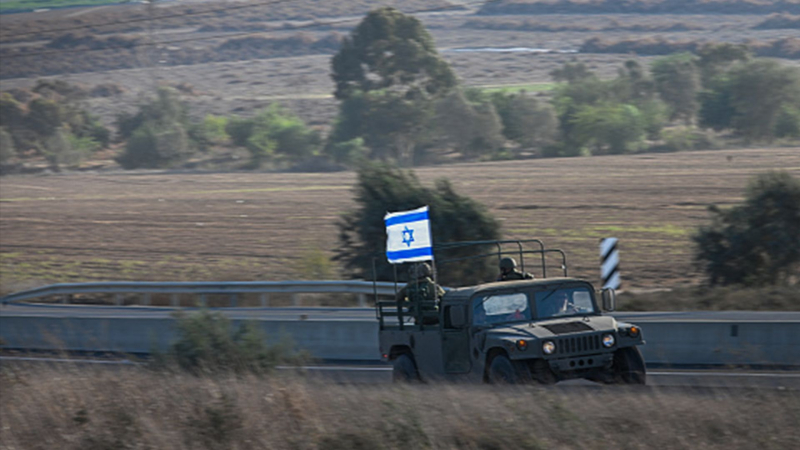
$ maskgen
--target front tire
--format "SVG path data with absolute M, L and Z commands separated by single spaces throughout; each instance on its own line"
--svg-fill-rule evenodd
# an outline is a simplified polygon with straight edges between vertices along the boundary
M 494 384 L 507 385 L 520 383 L 520 381 L 513 364 L 506 355 L 497 355 L 491 361 L 488 373 L 488 379 L 489 383 Z
M 628 347 L 617 350 L 614 355 L 613 366 L 614 381 L 621 384 L 642 385 L 646 385 L 646 369 L 644 360 L 638 347 Z
M 407 354 L 400 354 L 393 362 L 393 373 L 392 371 L 393 382 L 398 383 L 410 383 L 419 381 L 419 375 L 415 364 L 412 358 Z

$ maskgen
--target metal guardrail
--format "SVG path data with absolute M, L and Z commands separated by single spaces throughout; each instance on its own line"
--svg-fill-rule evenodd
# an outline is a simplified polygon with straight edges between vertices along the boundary
M 71 295 L 94 294 L 107 294 L 115 296 L 115 304 L 122 305 L 123 295 L 136 294 L 141 295 L 141 305 L 150 305 L 150 295 L 157 294 L 171 295 L 171 306 L 179 306 L 179 295 L 186 294 L 199 296 L 199 305 L 206 306 L 206 295 L 229 295 L 232 308 L 237 306 L 238 294 L 260 294 L 260 306 L 269 306 L 269 294 L 275 293 L 292 294 L 292 302 L 295 307 L 299 305 L 297 294 L 347 294 L 358 295 L 360 306 L 366 306 L 367 295 L 388 296 L 395 296 L 395 284 L 390 282 L 346 281 L 278 281 L 276 282 L 101 282 L 53 284 L 11 294 L 0 299 L 0 303 L 5 304 L 18 303 L 46 297 L 61 296 L 61 303 L 69 304 Z

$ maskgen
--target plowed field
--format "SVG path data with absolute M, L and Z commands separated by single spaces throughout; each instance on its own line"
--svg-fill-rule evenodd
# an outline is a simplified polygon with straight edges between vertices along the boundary
M 175 173 L 119 173 L 5 177 L 0 180 L 0 267 L 3 293 L 50 282 L 94 280 L 272 280 L 308 278 L 306 271 L 321 251 L 330 257 L 337 245 L 337 219 L 355 206 L 352 197 L 354 172 L 320 174 L 270 173 L 179 174 Z M 619 237 L 623 287 L 664 287 L 699 281 L 699 274 L 693 269 L 691 236 L 698 226 L 708 222 L 707 205 L 731 205 L 741 200 L 748 178 L 767 170 L 785 169 L 800 177 L 800 148 L 786 148 L 516 161 L 442 166 L 417 169 L 417 174 L 426 186 L 438 178 L 450 178 L 458 192 L 484 203 L 502 223 L 505 238 L 542 238 L 548 246 L 564 248 L 569 258 L 570 275 L 598 279 L 598 238 Z M 333 277 L 349 277 L 334 270 Z

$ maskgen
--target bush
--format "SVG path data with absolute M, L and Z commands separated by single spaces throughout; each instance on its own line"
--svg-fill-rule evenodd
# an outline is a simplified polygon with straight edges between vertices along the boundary
M 689 127 L 677 127 L 662 131 L 662 138 L 664 142 L 662 149 L 668 151 L 676 151 L 699 150 L 719 148 L 719 145 L 712 135 L 704 131 Z
M 41 150 L 53 171 L 60 171 L 62 167 L 73 168 L 77 167 L 87 155 L 86 148 L 77 148 L 73 146 L 73 142 L 77 139 L 62 128 L 57 128 L 51 135 L 44 139 Z M 81 144 L 79 138 L 77 143 Z
M 436 122 L 439 130 L 451 145 L 465 157 L 472 157 L 488 155 L 492 154 L 504 144 L 501 132 L 501 123 L 492 103 L 488 99 L 478 98 L 470 102 L 461 90 L 455 90 L 436 103 Z
M 456 193 L 448 181 L 444 179 L 437 181 L 434 189 L 424 188 L 413 173 L 381 164 L 366 164 L 359 169 L 356 190 L 357 209 L 346 214 L 338 225 L 341 245 L 336 251 L 335 260 L 342 261 L 353 278 L 372 279 L 373 256 L 378 258 L 378 280 L 393 280 L 393 271 L 385 257 L 385 246 L 386 242 L 384 216 L 387 211 L 400 211 L 413 209 L 426 205 L 430 207 L 432 238 L 434 243 L 474 240 L 491 240 L 500 238 L 500 226 L 483 205 Z M 449 265 L 440 272 L 440 283 L 453 286 L 467 282 L 495 279 L 495 265 L 482 265 L 473 261 Z M 456 251 L 447 256 L 459 256 Z M 474 254 L 474 249 L 468 253 Z
M 364 145 L 364 140 L 361 138 L 355 138 L 343 142 L 329 143 L 326 149 L 326 153 L 330 155 L 333 160 L 338 163 L 348 165 L 352 165 L 364 160 L 368 155 L 369 151 Z
M 186 106 L 180 101 L 175 90 L 170 88 L 160 88 L 155 99 L 142 105 L 136 115 L 122 115 L 118 117 L 119 133 L 122 138 L 129 138 L 124 153 L 116 159 L 125 169 L 146 168 L 156 168 L 170 166 L 186 159 L 204 143 L 197 134 L 197 127 L 190 122 Z
M 608 104 L 596 106 L 585 106 L 578 110 L 573 119 L 575 135 L 583 142 L 592 147 L 592 154 L 618 154 L 633 151 L 642 140 L 645 134 L 645 120 L 639 109 L 632 105 L 622 104 Z
M 800 107 L 794 107 L 787 105 L 785 105 L 777 116 L 775 127 L 775 136 L 779 138 L 800 138 Z
M 229 121 L 226 117 L 210 115 L 209 113 L 204 119 L 202 126 L 203 133 L 206 138 L 212 142 L 217 143 L 221 143 L 226 141 L 230 138 L 227 132 L 226 132 Z
M 188 135 L 181 125 L 177 123 L 168 123 L 161 125 L 146 123 L 136 129 L 128 141 L 124 153 L 115 160 L 125 169 L 148 168 L 156 168 L 168 166 L 182 160 L 191 152 Z
M 696 260 L 707 274 L 712 285 L 724 284 L 765 285 L 796 281 L 800 260 L 800 181 L 785 172 L 771 172 L 757 177 L 749 184 L 743 204 L 727 210 L 721 210 L 715 206 L 710 209 L 714 217 L 711 225 L 700 229 L 693 239 L 696 245 Z
M 296 116 L 277 104 L 273 104 L 251 119 L 231 118 L 225 128 L 233 143 L 238 146 L 245 146 L 252 154 L 252 167 L 257 167 L 270 158 L 280 156 L 293 161 L 300 161 L 308 158 L 318 153 L 321 142 L 320 134 L 309 128 Z
M 226 134 L 230 137 L 233 144 L 237 146 L 244 147 L 246 146 L 248 141 L 253 133 L 254 121 L 250 119 L 236 117 L 232 117 L 227 122 L 225 129 Z
M 300 364 L 310 359 L 306 352 L 296 350 L 291 340 L 285 338 L 277 343 L 269 345 L 263 332 L 255 322 L 246 322 L 234 330 L 229 320 L 220 313 L 213 313 L 205 310 L 188 315 L 178 315 L 177 330 L 178 338 L 171 347 L 170 354 L 179 367 L 195 374 L 206 373 L 268 373 L 280 364 Z
M 541 147 L 551 144 L 557 135 L 558 131 L 558 123 L 553 109 L 546 105 L 542 105 L 534 98 L 527 95 L 523 92 L 515 94 L 500 93 L 492 94 L 492 101 L 502 122 L 502 133 L 508 139 L 516 142 L 524 147 Z

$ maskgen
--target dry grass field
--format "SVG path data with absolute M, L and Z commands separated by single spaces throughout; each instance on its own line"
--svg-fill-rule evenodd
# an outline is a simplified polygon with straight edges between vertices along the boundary
M 275 280 L 309 278 L 309 271 L 328 265 L 319 255 L 330 257 L 337 246 L 337 219 L 355 206 L 352 196 L 355 173 L 108 173 L 74 173 L 46 176 L 8 176 L 0 179 L 0 268 L 3 293 L 47 283 L 93 280 Z M 547 159 L 434 166 L 415 170 L 425 186 L 440 178 L 449 178 L 457 191 L 482 202 L 501 223 L 505 239 L 542 238 L 549 247 L 560 247 L 568 253 L 570 274 L 596 281 L 599 277 L 598 240 L 603 237 L 619 237 L 623 288 L 671 287 L 700 281 L 700 274 L 693 268 L 691 234 L 708 220 L 707 205 L 730 206 L 740 201 L 749 178 L 764 171 L 782 169 L 800 177 L 800 148 L 776 148 L 560 159 Z M 334 267 L 330 276 L 349 278 Z
M 382 385 L 334 385 L 281 377 L 265 379 L 249 377 L 211 378 L 149 372 L 143 370 L 74 368 L 63 365 L 56 368 L 5 369 L 0 376 L 4 399 L 0 405 L 0 447 L 7 449 L 79 449 L 84 450 L 149 448 L 164 449 L 294 449 L 345 450 L 400 449 L 523 450 L 546 449 L 747 449 L 780 450 L 800 447 L 800 397 L 795 391 L 732 389 L 697 390 L 606 387 L 550 387 L 500 388 L 495 386 L 429 385 L 409 387 Z

